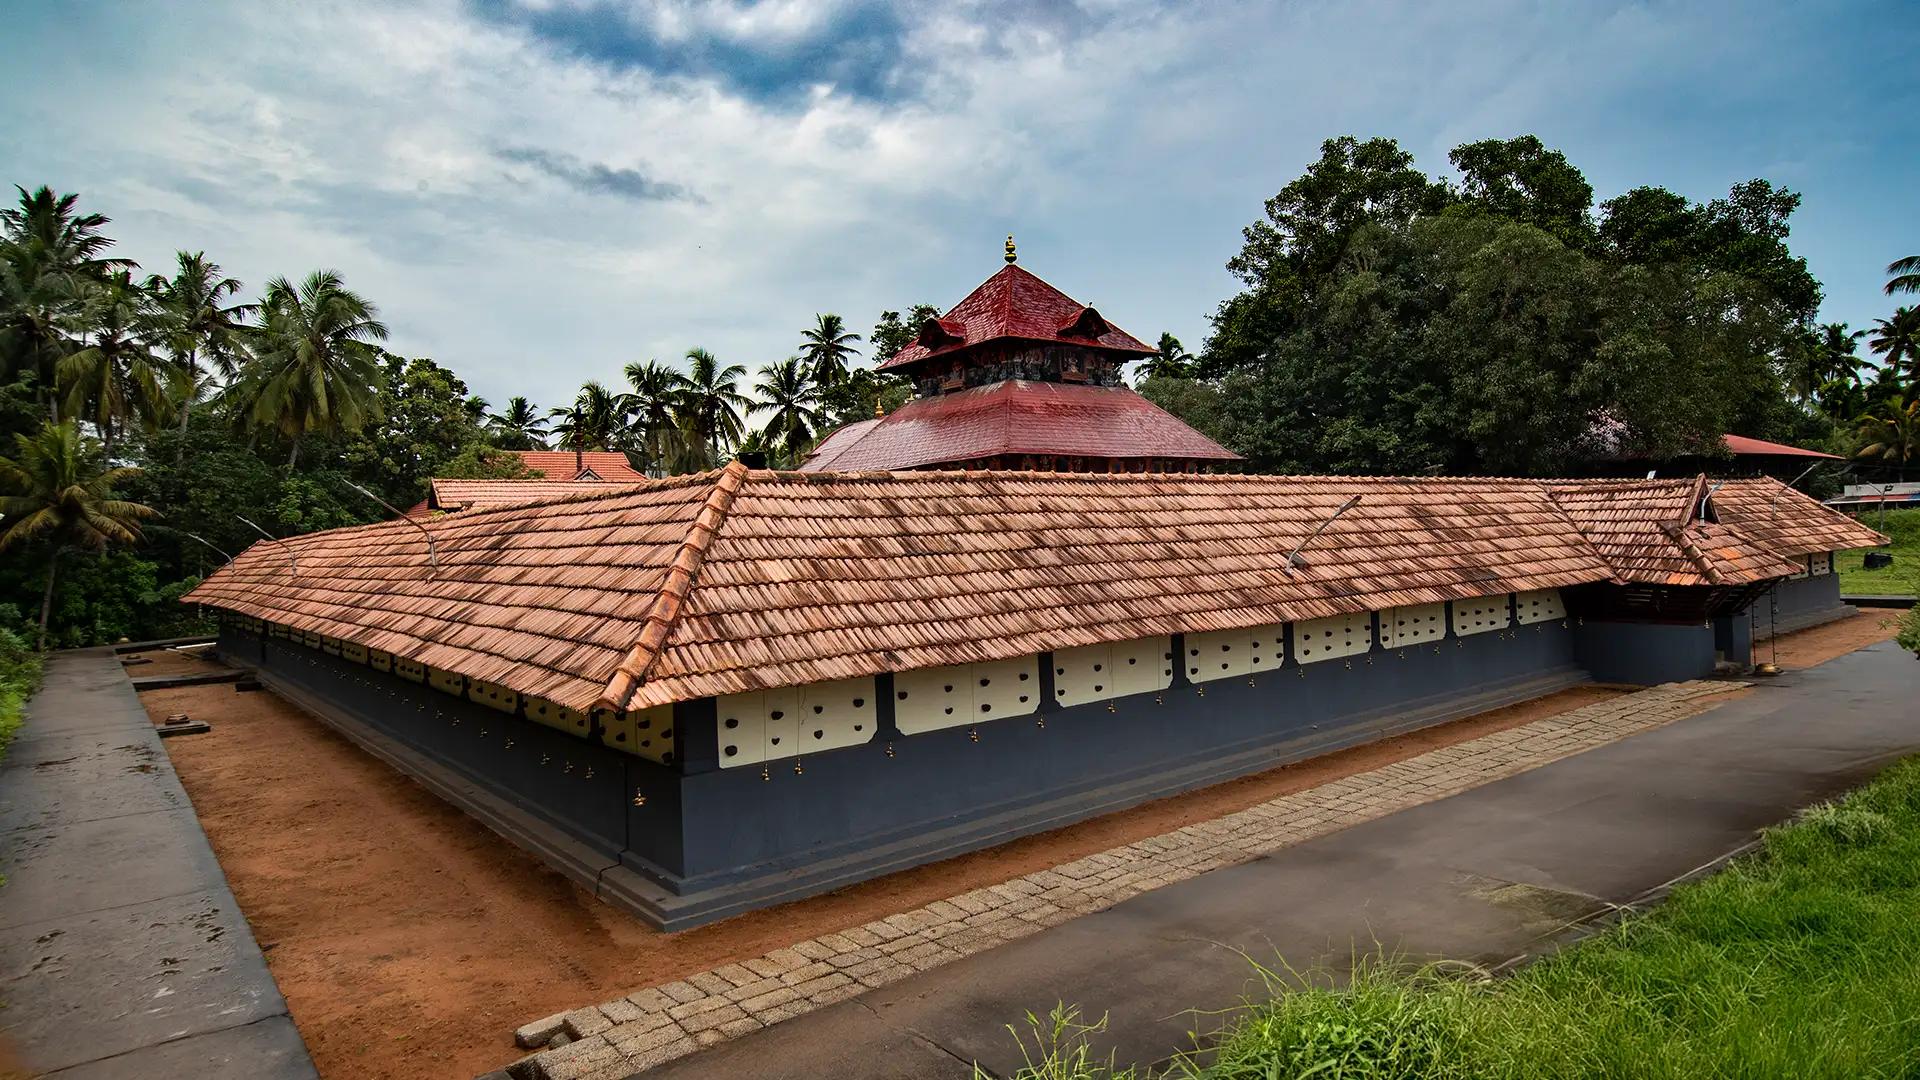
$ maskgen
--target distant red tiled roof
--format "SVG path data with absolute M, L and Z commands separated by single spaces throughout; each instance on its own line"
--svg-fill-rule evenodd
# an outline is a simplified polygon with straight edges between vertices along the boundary
M 811 471 L 828 471 L 836 469 L 835 461 L 856 444 L 875 426 L 881 422 L 881 418 L 877 417 L 846 424 L 834 430 L 813 448 L 802 468 Z
M 914 401 L 873 424 L 843 437 L 836 431 L 802 467 L 803 471 L 896 470 L 1017 455 L 1099 458 L 1130 460 L 1155 458 L 1223 462 L 1239 458 L 1129 388 L 1006 380 L 996 383 Z
M 1782 456 L 1844 460 L 1837 455 L 1743 436 L 1728 434 L 1722 438 L 1730 451 L 1736 455 Z
M 510 452 L 520 457 L 527 468 L 545 473 L 542 479 L 553 481 L 570 481 L 581 475 L 583 467 L 603 481 L 636 481 L 648 479 L 645 474 L 633 468 L 624 453 L 605 451 L 583 451 L 576 457 L 575 451 L 557 450 L 523 450 Z
M 1521 480 L 995 473 L 804 474 L 751 471 L 736 463 L 725 470 L 609 491 L 580 491 L 551 502 L 436 516 L 417 523 L 435 537 L 440 571 L 430 579 L 426 546 L 413 523 L 391 522 L 254 544 L 185 599 L 348 641 L 579 709 L 601 702 L 635 708 L 740 691 L 960 663 L 1160 634 L 1200 632 L 1585 583 L 1672 580 L 1728 584 L 1794 570 L 1744 524 L 1762 512 L 1774 535 L 1841 549 L 1885 540 L 1795 491 L 1734 482 L 1714 496 L 1721 522 L 1678 525 L 1704 487 L 1697 481 L 1574 484 Z M 1308 547 L 1305 567 L 1285 572 L 1285 555 L 1353 495 L 1361 500 Z
M 878 365 L 881 370 L 899 368 L 934 357 L 957 353 L 987 341 L 1009 338 L 1087 346 L 1149 355 L 1156 351 L 1103 319 L 1098 314 L 1017 265 L 1009 263 L 979 286 L 951 310 L 922 329 L 920 339 Z

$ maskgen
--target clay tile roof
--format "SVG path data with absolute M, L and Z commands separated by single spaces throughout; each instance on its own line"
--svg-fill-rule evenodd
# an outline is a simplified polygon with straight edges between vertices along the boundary
M 882 421 L 877 417 L 846 424 L 834 430 L 813 448 L 802 468 L 810 470 L 836 470 L 835 461 L 863 438 L 870 430 Z
M 418 522 L 435 538 L 441 571 L 430 579 L 425 541 L 415 523 L 400 521 L 300 536 L 281 545 L 260 541 L 184 598 L 350 641 L 571 707 L 643 707 L 762 688 L 977 661 L 1159 634 L 1212 631 L 1533 589 L 1622 581 L 1734 584 L 1797 571 L 1746 530 L 1722 501 L 1719 524 L 1694 520 L 1701 481 L 1560 484 L 1520 480 L 1020 473 L 813 473 L 750 471 L 736 462 L 724 470 L 522 506 L 480 509 Z M 1818 525 L 1838 547 L 1858 540 L 1816 503 L 1790 491 L 1772 519 L 1799 536 Z M 1284 556 L 1351 495 L 1361 499 L 1305 550 L 1306 566 L 1286 573 Z
M 541 479 L 552 481 L 570 481 L 580 475 L 583 467 L 603 481 L 639 481 L 649 479 L 645 474 L 633 468 L 624 453 L 612 451 L 583 451 L 576 460 L 576 452 L 565 450 L 509 451 L 520 457 L 527 468 L 541 471 L 544 475 Z
M 461 480 L 435 479 L 430 481 L 430 496 L 425 505 L 429 511 L 451 512 L 466 509 L 530 503 L 591 491 L 631 490 L 635 481 L 614 482 L 535 479 L 531 480 Z M 419 517 L 416 507 L 407 512 L 408 517 Z
M 1088 306 L 1075 301 L 1048 283 L 1015 264 L 1007 264 L 939 319 L 937 334 L 924 327 L 919 339 L 879 365 L 882 370 L 904 367 L 933 357 L 952 354 L 988 341 L 1008 338 L 1092 346 L 1118 351 L 1151 355 L 1155 350 L 1103 320 Z M 1082 332 L 1099 328 L 1100 332 L 1090 338 Z
M 1877 546 L 1889 543 L 1889 538 L 1865 525 L 1770 477 L 1726 480 L 1712 496 L 1720 521 L 1759 541 L 1777 553 L 1795 557 L 1813 552 Z
M 917 399 L 877 422 L 843 436 L 844 428 L 828 437 L 801 468 L 806 471 L 898 470 L 951 462 L 966 462 L 1012 455 L 1137 459 L 1169 459 L 1225 462 L 1240 458 L 1128 388 L 1007 380 L 944 395 Z

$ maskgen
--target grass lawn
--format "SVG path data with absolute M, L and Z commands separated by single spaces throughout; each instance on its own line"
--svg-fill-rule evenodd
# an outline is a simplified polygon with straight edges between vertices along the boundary
M 1503 979 L 1438 966 L 1414 971 L 1367 964 L 1350 985 L 1285 993 L 1246 1008 L 1223 1040 L 1196 1061 L 1177 1062 L 1166 1076 L 1215 1080 L 1322 1080 L 1475 1078 L 1920 1077 L 1920 834 L 1920 759 L 1899 765 L 1865 788 L 1767 833 L 1762 849 L 1674 893 L 1665 903 Z M 1127 1077 L 1085 1059 L 1085 1030 L 1062 1015 L 1040 1022 L 1042 1048 L 1023 1077 L 1039 1080 Z
M 0 759 L 4 759 L 7 747 L 20 726 L 25 702 L 38 686 L 41 673 L 41 659 L 14 635 L 0 628 Z
M 1836 568 L 1841 577 L 1842 592 L 1848 594 L 1913 595 L 1920 589 L 1920 508 L 1888 511 L 1883 518 L 1876 511 L 1858 515 L 1860 522 L 1889 534 L 1894 543 L 1886 550 L 1894 554 L 1894 566 L 1867 571 L 1862 564 L 1867 548 L 1848 551 L 1836 555 Z

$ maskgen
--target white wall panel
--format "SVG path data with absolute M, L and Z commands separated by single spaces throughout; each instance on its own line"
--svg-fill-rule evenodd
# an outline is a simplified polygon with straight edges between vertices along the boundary
M 469 680 L 466 689 L 466 696 L 472 701 L 509 714 L 517 712 L 520 702 L 520 695 L 497 684 L 480 680 Z
M 676 735 L 673 725 L 673 708 L 671 704 L 651 707 L 631 716 L 634 742 L 629 748 L 633 753 L 657 762 L 671 762 L 676 742 Z
M 971 665 L 969 673 L 972 691 L 971 716 L 980 721 L 1033 714 L 1039 707 L 1039 659 L 1035 654 L 1012 659 Z
M 1171 638 L 1166 635 L 1111 643 L 1107 647 L 1112 678 L 1113 697 L 1161 691 L 1171 686 L 1175 659 L 1172 654 Z M 1057 697 L 1063 704 L 1065 700 Z
M 1833 552 L 1814 552 L 1809 557 L 1812 576 L 1823 576 L 1833 573 Z
M 1559 590 L 1554 589 L 1528 591 L 1515 594 L 1518 622 L 1524 625 L 1565 619 L 1566 612 Z
M 356 663 L 364 664 L 368 663 L 369 651 L 365 646 L 342 641 L 340 653 L 343 659 Z
M 725 695 L 716 699 L 716 730 L 719 767 L 726 768 L 763 763 L 766 758 L 766 733 L 767 711 L 764 692 L 756 691 L 741 694 Z
M 425 682 L 427 673 L 426 665 L 413 661 L 396 657 L 393 661 L 393 671 L 402 677 L 418 683 Z
M 1112 649 L 1108 643 L 1091 645 L 1053 652 L 1055 701 L 1064 707 L 1118 697 L 1112 667 Z
M 1451 623 L 1456 637 L 1506 629 L 1512 622 L 1508 594 L 1453 601 L 1451 607 Z
M 779 687 L 763 691 L 763 750 L 765 760 L 796 756 L 803 751 L 801 687 Z
M 1184 637 L 1188 678 L 1195 683 L 1246 675 L 1249 671 L 1250 637 L 1248 629 L 1240 629 L 1189 634 Z
M 1294 654 L 1297 663 L 1302 664 L 1367 653 L 1371 648 L 1372 614 L 1367 611 L 1295 623 L 1294 633 Z
M 393 658 L 391 654 L 378 649 L 369 649 L 368 654 L 368 664 L 377 671 L 388 672 L 393 671 Z
M 427 676 L 428 685 L 443 692 L 459 696 L 464 695 L 465 685 L 465 679 L 461 675 L 439 669 L 429 668 Z
M 1444 602 L 1394 608 L 1381 613 L 1383 642 L 1387 639 L 1390 628 L 1392 647 L 1401 648 L 1444 638 L 1446 630 Z
M 872 677 L 813 684 L 801 688 L 800 728 L 796 752 L 802 754 L 862 744 L 873 739 L 876 724 L 875 681 Z
M 1250 628 L 1249 633 L 1249 659 L 1248 668 L 1251 673 L 1279 669 L 1285 660 L 1285 624 L 1269 624 Z
M 893 676 L 895 724 L 903 734 L 911 735 L 972 723 L 972 674 L 970 664 L 899 672 Z

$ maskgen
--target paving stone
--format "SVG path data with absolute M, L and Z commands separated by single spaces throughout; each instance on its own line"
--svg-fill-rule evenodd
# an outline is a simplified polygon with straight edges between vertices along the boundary
M 740 1003 L 741 1006 L 750 1012 L 756 1013 L 771 1007 L 785 1004 L 803 996 L 792 987 L 782 987 Z
M 834 955 L 836 951 L 816 938 L 794 944 L 792 947 L 794 951 L 814 961 L 823 961 Z
M 564 1014 L 563 1025 L 568 1035 L 577 1040 L 600 1033 L 613 1026 L 613 1022 L 606 1017 L 598 1008 L 583 1008 Z
M 832 965 L 821 962 L 813 962 L 801 967 L 793 969 L 780 976 L 780 981 L 787 985 L 797 985 L 830 973 L 836 970 Z
M 690 984 L 710 995 L 721 995 L 734 988 L 736 984 L 729 981 L 714 972 L 708 971 L 689 976 L 686 981 Z
M 556 1050 L 545 1051 L 533 1057 L 534 1074 L 547 1080 L 584 1080 L 603 1070 L 623 1065 L 626 1056 L 600 1036 L 592 1036 Z
M 704 992 L 683 980 L 666 984 L 658 988 L 663 993 L 677 1002 L 684 1003 L 694 1001 L 706 996 Z
M 624 998 L 601 1004 L 598 1009 L 614 1026 L 637 1021 L 649 1015 L 648 1011 L 640 1008 L 627 999 Z
M 841 935 L 861 947 L 871 947 L 880 944 L 884 939 L 863 926 L 842 931 Z
M 718 1009 L 734 1007 L 734 1002 L 725 997 L 713 996 L 675 1006 L 667 1010 L 667 1016 L 685 1026 L 692 1026 L 695 1018 Z
M 691 1037 L 681 1036 L 676 1040 L 645 1052 L 631 1055 L 626 1064 L 631 1071 L 638 1072 L 655 1067 L 693 1052 L 698 1046 Z
M 688 1033 L 676 1024 L 669 1022 L 647 1030 L 634 1030 L 616 1029 L 603 1036 L 609 1043 L 628 1056 L 635 1056 L 686 1038 Z
M 554 1034 L 558 1033 L 561 1029 L 567 1014 L 558 1013 L 521 1026 L 514 1032 L 515 1044 L 524 1049 L 534 1049 L 546 1046 Z
M 720 1027 L 747 1017 L 747 1013 L 738 1004 L 726 1003 L 722 1007 L 707 1011 L 682 1021 L 680 1025 L 684 1030 L 697 1035 L 700 1031 Z
M 639 1008 L 649 1011 L 661 1011 L 675 1003 L 677 999 L 671 999 L 658 988 L 648 988 L 628 995 L 626 999 Z

